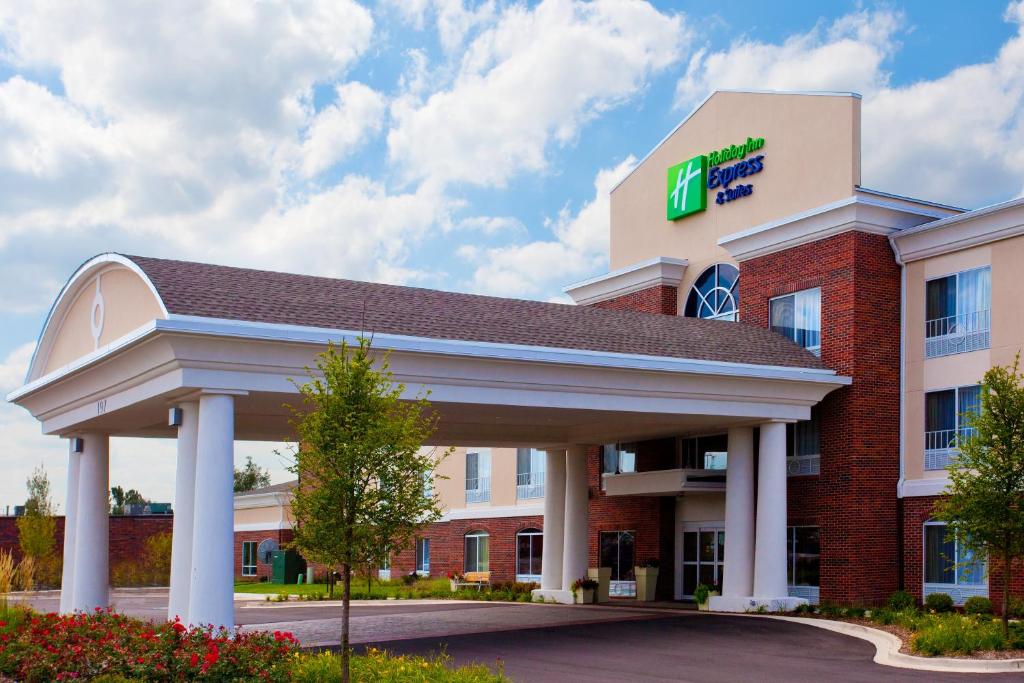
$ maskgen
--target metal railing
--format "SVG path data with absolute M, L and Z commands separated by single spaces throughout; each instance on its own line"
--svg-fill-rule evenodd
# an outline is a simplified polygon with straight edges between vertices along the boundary
M 489 477 L 481 477 L 477 478 L 466 478 L 466 503 L 472 503 L 490 502 L 491 497 L 491 485 Z
M 964 313 L 957 315 L 929 320 L 925 322 L 926 331 L 926 358 L 930 358 L 990 348 L 990 335 L 991 313 L 989 309 L 974 312 Z
M 522 500 L 536 498 L 542 498 L 544 495 L 544 472 L 528 472 L 517 474 L 517 499 Z
M 787 456 L 787 476 L 794 476 L 815 475 L 820 474 L 820 455 L 811 455 Z
M 925 433 L 925 470 L 941 470 L 947 467 L 958 452 L 958 442 L 971 438 L 975 433 L 975 429 L 968 427 L 962 427 L 958 429 L 951 429 L 930 431 Z

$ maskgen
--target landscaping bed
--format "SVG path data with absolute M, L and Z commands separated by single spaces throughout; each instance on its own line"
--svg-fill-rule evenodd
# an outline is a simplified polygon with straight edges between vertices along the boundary
M 478 588 L 466 587 L 452 592 L 449 579 L 435 579 L 421 578 L 410 582 L 402 579 L 386 580 L 375 580 L 370 588 L 365 581 L 353 582 L 351 589 L 352 600 L 383 599 L 450 599 L 518 602 L 530 602 L 535 584 L 504 582 Z M 341 587 L 336 585 L 333 597 L 329 595 L 328 586 L 322 583 L 304 584 L 276 584 L 264 582 L 240 582 L 235 584 L 235 593 L 262 594 L 270 601 L 294 599 L 301 600 L 341 600 Z

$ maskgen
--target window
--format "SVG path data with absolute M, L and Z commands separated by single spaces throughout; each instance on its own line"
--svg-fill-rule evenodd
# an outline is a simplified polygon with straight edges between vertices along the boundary
M 723 470 L 727 469 L 727 451 L 728 443 L 727 434 L 707 436 L 685 438 L 681 440 L 682 454 L 682 466 L 686 469 Z
M 542 568 L 543 532 L 539 529 L 531 528 L 520 531 L 517 535 L 517 558 L 516 581 L 527 583 L 540 583 Z
M 415 567 L 418 574 L 425 575 L 429 575 L 430 569 L 430 541 L 427 537 L 416 540 L 416 563 Z
M 789 476 L 816 475 L 820 473 L 820 409 L 818 405 L 811 407 L 811 419 L 787 425 L 787 471 Z
M 986 570 L 985 561 L 968 550 L 956 539 L 947 536 L 947 527 L 944 523 L 929 521 L 924 524 L 924 569 L 925 595 L 934 592 L 945 592 L 950 594 L 958 604 L 972 595 L 987 595 Z
M 723 263 L 714 265 L 705 270 L 696 280 L 688 296 L 684 314 L 688 317 L 734 321 L 738 320 L 738 307 L 739 291 L 738 287 L 739 273 L 735 266 Z
M 389 580 L 391 577 L 391 567 L 390 556 L 388 555 L 381 560 L 378 570 L 378 578 L 382 580 Z
M 991 267 L 983 267 L 931 280 L 926 283 L 926 358 L 990 348 Z
M 602 461 L 602 474 L 616 474 L 627 473 L 636 471 L 636 459 L 637 443 L 624 443 L 622 444 L 607 444 L 603 446 Z
M 979 384 L 925 393 L 925 470 L 940 470 L 946 468 L 957 451 L 957 441 L 971 437 L 974 430 L 966 424 L 967 416 L 980 413 L 981 393 Z
M 635 596 L 634 550 L 635 542 L 635 531 L 604 531 L 599 534 L 600 566 L 611 568 L 610 585 L 610 594 L 621 596 Z
M 479 449 L 467 453 L 466 460 L 466 503 L 473 503 L 489 502 L 491 497 L 491 485 L 490 481 L 491 467 L 491 454 L 489 449 Z
M 256 576 L 257 572 L 257 541 L 244 541 L 242 544 L 242 576 Z
M 424 473 L 423 478 L 423 491 L 424 497 L 429 498 L 433 497 L 433 471 L 429 471 Z
M 821 348 L 821 288 L 814 288 L 775 298 L 770 300 L 770 325 L 772 330 L 779 333 L 815 354 L 820 356 Z
M 522 500 L 527 499 L 540 498 L 544 497 L 544 484 L 546 464 L 546 452 L 528 448 L 518 448 L 517 453 L 517 499 Z
M 787 583 L 791 586 L 819 586 L 820 550 L 820 538 L 819 527 L 813 526 L 796 526 L 787 528 Z
M 464 570 L 467 572 L 482 572 L 489 571 L 489 533 L 482 531 L 474 531 L 466 534 L 465 539 L 465 549 Z
M 693 527 L 683 531 L 682 556 L 682 592 L 685 597 L 693 596 L 697 584 L 704 584 L 715 590 L 720 590 L 724 570 L 725 532 L 721 527 Z

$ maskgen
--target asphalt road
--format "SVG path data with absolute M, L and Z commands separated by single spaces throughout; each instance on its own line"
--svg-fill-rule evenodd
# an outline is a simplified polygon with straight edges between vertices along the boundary
M 440 639 L 408 640 L 369 644 L 395 653 L 430 654 L 443 649 L 459 664 L 478 662 L 494 667 L 499 660 L 513 681 L 534 683 L 577 681 L 619 683 L 626 681 L 678 681 L 700 683 L 734 683 L 738 681 L 802 683 L 917 681 L 939 683 L 970 680 L 987 681 L 1022 681 L 1020 674 L 948 674 L 900 669 L 874 664 L 874 646 L 867 642 L 809 626 L 744 617 L 683 615 L 674 617 L 452 636 Z

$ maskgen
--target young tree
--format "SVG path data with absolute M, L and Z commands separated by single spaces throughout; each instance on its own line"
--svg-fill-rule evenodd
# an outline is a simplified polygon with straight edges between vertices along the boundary
M 234 473 L 234 493 L 250 491 L 270 485 L 270 476 L 269 472 L 261 468 L 253 460 L 251 456 L 248 456 L 245 465 L 242 469 L 235 468 Z
M 140 504 L 144 505 L 151 502 L 145 498 L 135 489 L 131 489 L 126 491 L 119 485 L 111 488 L 111 496 L 113 503 L 111 514 L 116 515 L 123 515 L 126 505 Z
M 317 358 L 317 372 L 307 369 L 310 380 L 298 387 L 304 405 L 292 408 L 298 447 L 291 470 L 300 478 L 291 503 L 295 524 L 293 545 L 310 561 L 340 569 L 343 586 L 343 605 L 341 638 L 343 682 L 349 680 L 349 624 L 352 573 L 355 568 L 376 563 L 390 549 L 405 548 L 419 529 L 440 518 L 441 511 L 436 498 L 425 496 L 425 475 L 436 466 L 435 455 L 420 448 L 436 428 L 437 420 L 424 396 L 406 402 L 401 398 L 406 388 L 394 382 L 385 358 L 376 362 L 370 355 L 371 340 L 360 337 L 358 346 L 332 345 Z
M 959 453 L 949 468 L 948 495 L 936 505 L 936 517 L 947 522 L 951 533 L 962 546 L 977 554 L 1002 560 L 1004 578 L 1001 604 L 1004 634 L 1008 634 L 1009 585 L 1012 563 L 1024 556 L 1024 382 L 1019 370 L 1019 354 L 1011 367 L 996 366 L 986 372 L 982 384 L 980 413 L 962 416 L 974 435 L 958 441 Z
M 50 495 L 50 483 L 44 468 L 41 465 L 34 469 L 26 483 L 28 495 L 25 505 L 25 514 L 16 520 L 19 534 L 19 545 L 23 553 L 22 584 L 26 590 L 31 589 L 35 569 L 48 564 L 53 556 L 56 532 L 56 520 L 53 514 L 53 507 Z

